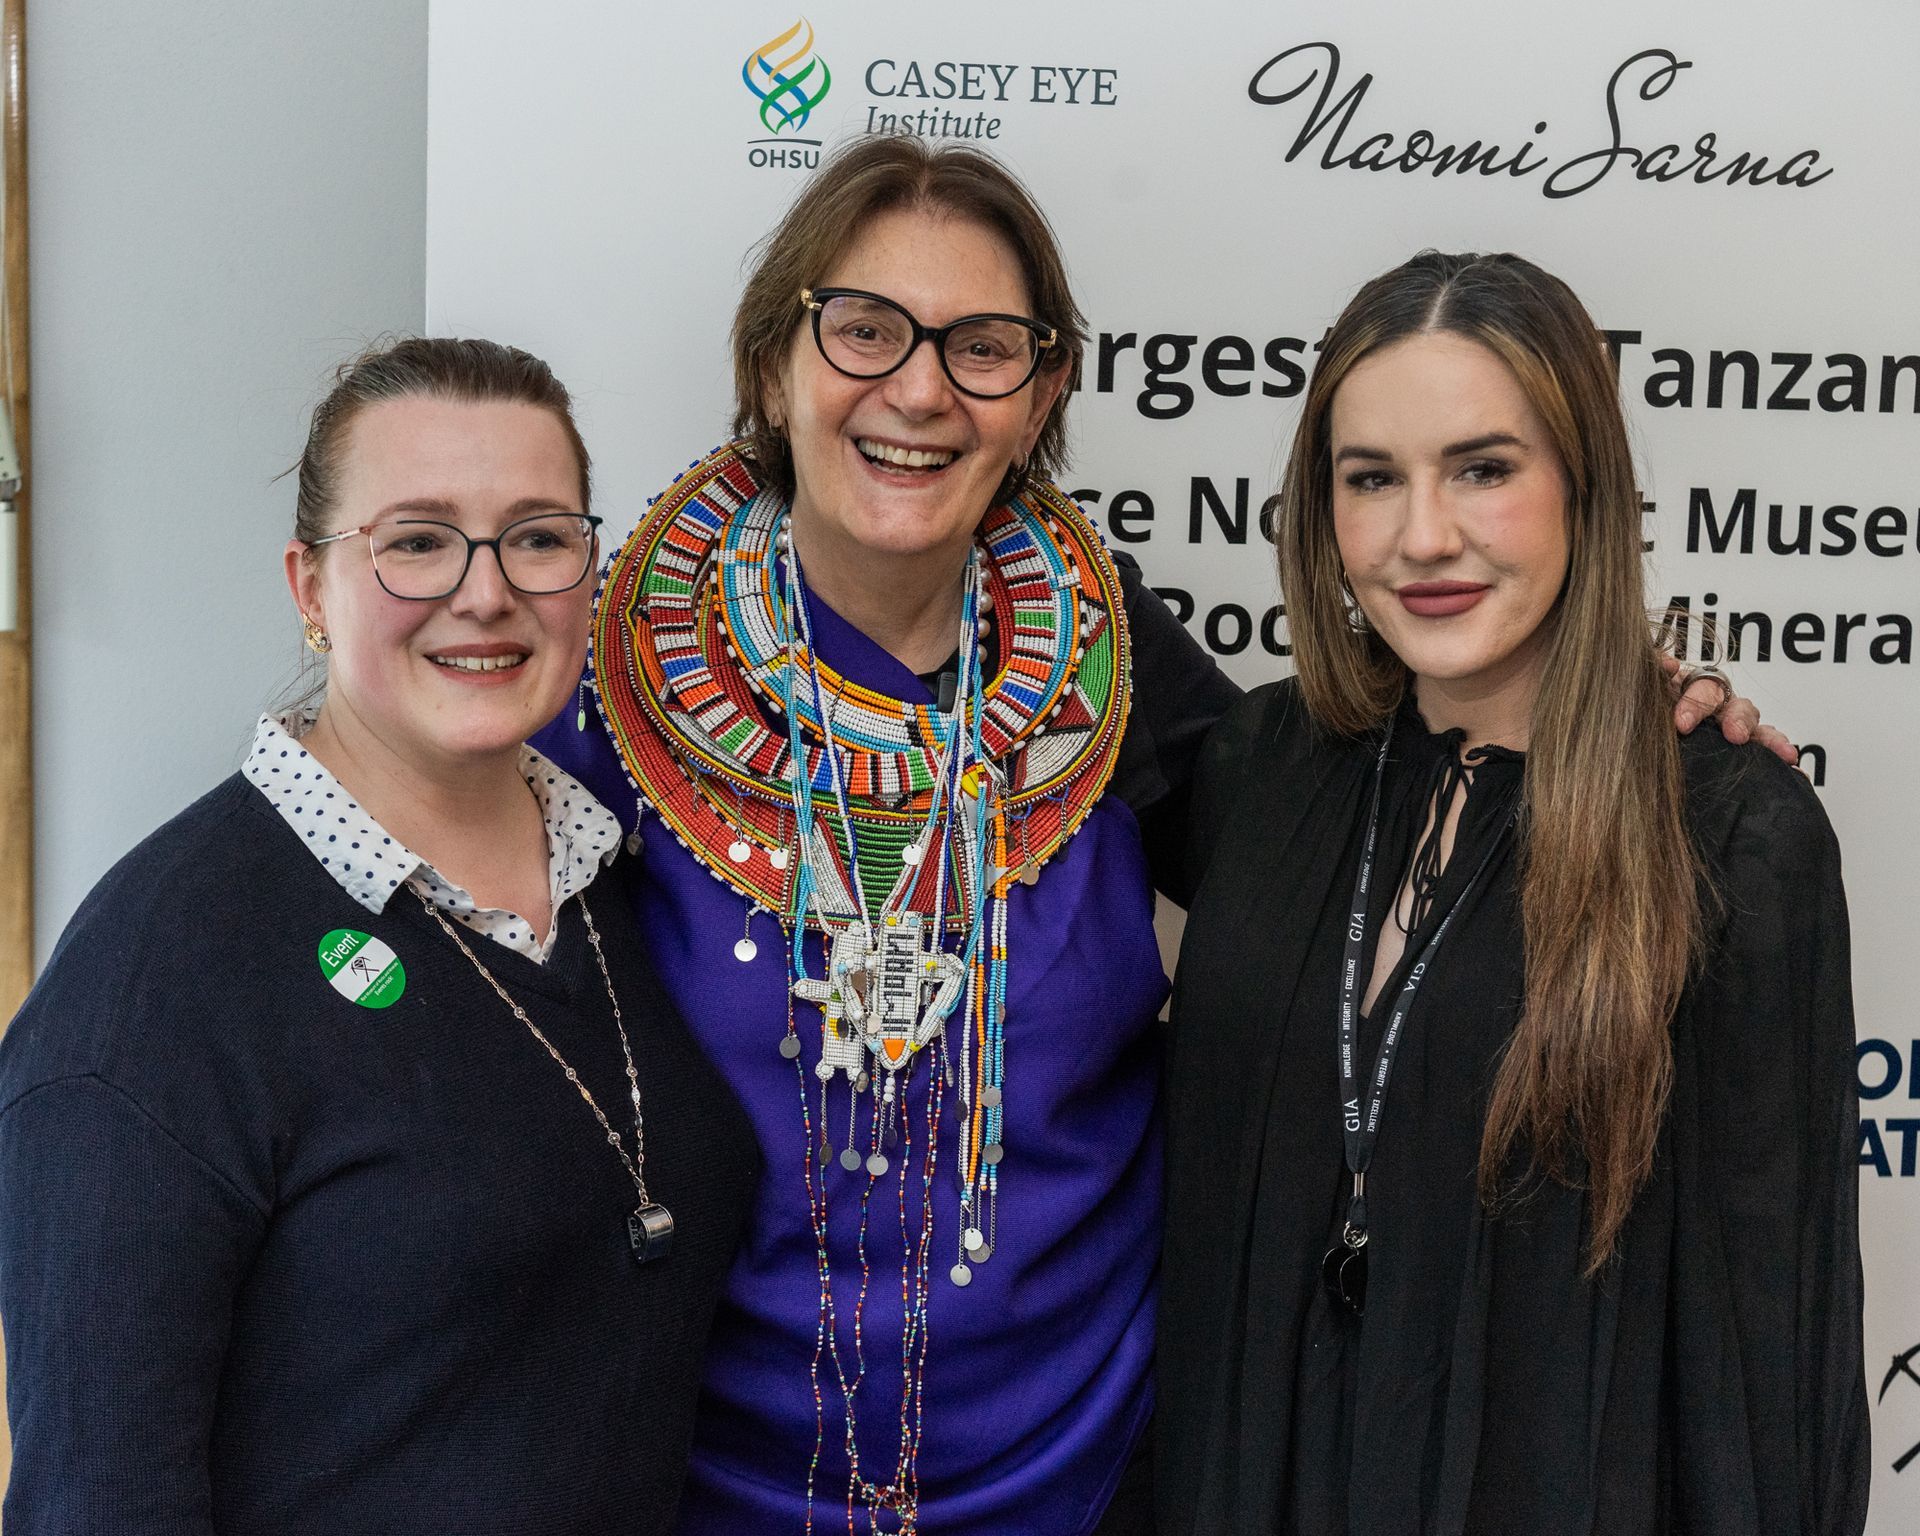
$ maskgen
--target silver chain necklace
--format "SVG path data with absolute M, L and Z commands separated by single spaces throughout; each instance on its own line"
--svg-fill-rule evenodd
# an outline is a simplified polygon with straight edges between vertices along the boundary
M 643 1264 L 669 1254 L 674 1234 L 674 1220 L 667 1208 L 650 1200 L 644 1177 L 644 1132 L 641 1096 L 634 1059 L 598 933 L 583 894 L 579 898 L 580 908 L 612 1010 L 624 1057 L 634 1115 L 634 1154 L 629 1156 L 619 1136 L 575 1070 L 426 896 L 416 892 L 424 907 L 559 1067 L 590 1109 L 633 1182 L 640 1202 L 628 1219 L 628 1237 L 637 1261 Z

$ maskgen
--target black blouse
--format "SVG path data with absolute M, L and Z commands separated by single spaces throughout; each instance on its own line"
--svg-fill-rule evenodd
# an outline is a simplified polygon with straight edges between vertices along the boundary
M 1159 1501 L 1163 1533 L 1527 1533 L 1856 1533 L 1864 1522 L 1868 1462 L 1855 1210 L 1853 1032 L 1838 852 L 1814 795 L 1784 764 L 1701 730 L 1684 745 L 1690 824 L 1728 909 L 1674 1023 L 1676 1085 L 1652 1180 L 1632 1211 L 1618 1256 L 1595 1282 L 1582 1279 L 1587 1212 L 1579 1191 L 1538 1179 L 1492 1216 L 1481 1207 L 1475 1181 L 1487 1093 L 1523 994 L 1516 850 L 1507 822 L 1525 771 L 1520 755 L 1495 751 L 1473 774 L 1452 857 L 1359 1039 L 1362 1071 L 1371 1067 L 1392 998 L 1434 924 L 1458 908 L 1404 1026 L 1368 1182 L 1369 1289 L 1363 1321 L 1329 1303 L 1319 1273 L 1346 1210 L 1336 1044 L 1339 970 L 1379 743 L 1337 739 L 1310 726 L 1291 682 L 1257 691 L 1213 732 L 1195 790 L 1191 913 L 1176 984 L 1169 1106 L 1169 1195 L 1159 1368 Z M 1440 768 L 1459 739 L 1430 735 L 1410 709 L 1393 726 L 1362 977 L 1411 857 Z M 1490 846 L 1486 875 L 1462 893 Z

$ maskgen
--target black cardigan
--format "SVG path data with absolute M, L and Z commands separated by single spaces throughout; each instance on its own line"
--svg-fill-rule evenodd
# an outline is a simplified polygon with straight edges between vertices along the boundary
M 1507 850 L 1460 912 L 1421 988 L 1393 1071 L 1368 1198 L 1377 1245 L 1366 1322 L 1336 1318 L 1322 1297 L 1317 1262 L 1334 1237 L 1346 1187 L 1336 1100 L 1335 981 L 1376 748 L 1313 728 L 1290 681 L 1255 692 L 1217 727 L 1201 759 L 1191 848 L 1195 894 L 1176 987 L 1169 1103 L 1169 1192 L 1159 1354 L 1158 1495 L 1162 1536 L 1362 1529 L 1372 1536 L 1438 1533 L 1773 1536 L 1859 1532 L 1864 1522 L 1868 1468 L 1854 1150 L 1857 1127 L 1846 913 L 1832 831 L 1805 780 L 1759 749 L 1731 747 L 1708 726 L 1683 743 L 1689 826 L 1724 901 L 1704 971 L 1688 988 L 1673 1025 L 1676 1082 L 1652 1177 L 1630 1216 L 1618 1259 L 1592 1284 L 1580 1278 L 1585 1209 L 1578 1192 L 1548 1183 L 1489 1218 L 1471 1185 L 1486 1087 L 1519 1003 L 1517 862 Z M 1388 799 L 1417 800 L 1425 786 L 1416 716 L 1411 738 L 1396 735 Z M 1382 866 L 1397 872 L 1419 822 L 1383 820 Z M 1376 925 L 1397 880 L 1376 881 Z M 1365 1069 L 1382 1021 L 1361 1033 Z
M 679 1227 L 671 1256 L 639 1267 L 626 1236 L 636 1190 L 588 1109 L 557 1067 L 406 889 L 375 917 L 344 893 L 257 791 L 236 775 L 148 839 L 103 880 L 78 913 L 0 1048 L 0 1282 L 15 1460 L 4 1516 L 9 1536 L 86 1533 L 659 1532 L 668 1530 L 683 1475 L 706 1327 L 747 1211 L 758 1155 L 741 1109 L 675 1017 L 632 926 L 620 859 L 589 890 L 645 1093 L 647 1183 Z M 632 1139 L 625 1070 L 605 991 L 577 912 L 566 910 L 547 966 L 478 939 L 472 945 Z M 330 986 L 317 960 L 318 941 L 333 929 L 359 930 L 389 944 L 406 970 L 404 995 L 384 1010 L 357 1006 Z

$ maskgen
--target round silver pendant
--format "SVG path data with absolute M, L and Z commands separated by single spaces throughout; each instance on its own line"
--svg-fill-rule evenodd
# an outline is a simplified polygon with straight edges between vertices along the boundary
M 728 858 L 737 864 L 743 864 L 749 861 L 751 854 L 751 846 L 745 839 L 736 839 L 728 847 Z
M 777 848 L 772 850 L 769 856 L 772 866 L 777 870 L 784 870 L 789 866 L 790 858 L 788 850 L 784 848 Z
M 970 1284 L 972 1277 L 972 1272 L 969 1266 L 963 1262 L 958 1262 L 950 1270 L 950 1279 L 955 1286 L 964 1287 Z
M 1002 1089 L 995 1085 L 988 1085 L 982 1089 L 979 1102 L 984 1108 L 992 1108 L 999 1107 L 1002 1102 Z
M 796 1035 L 790 1034 L 783 1037 L 779 1047 L 779 1053 L 784 1059 L 793 1060 L 801 1054 L 801 1043 Z M 738 953 L 738 945 L 735 952 Z
M 1004 1147 L 1002 1143 L 994 1142 L 989 1144 L 983 1149 L 982 1156 L 984 1162 L 990 1165 L 996 1165 L 1000 1163 L 1004 1155 Z
M 856 1149 L 848 1146 L 840 1155 L 840 1161 L 843 1168 L 850 1172 L 860 1170 L 862 1160 Z
M 866 1168 L 869 1174 L 874 1177 L 883 1177 L 888 1171 L 890 1165 L 888 1160 L 883 1153 L 876 1151 L 866 1159 Z
M 977 1228 L 970 1228 L 965 1231 L 963 1240 L 964 1246 L 970 1254 L 974 1254 L 986 1247 L 986 1238 L 984 1232 Z
M 855 1093 L 866 1093 L 871 1085 L 871 1079 L 868 1073 L 863 1070 L 854 1078 L 853 1087 Z
M 991 1245 L 983 1244 L 977 1249 L 969 1249 L 968 1254 L 969 1260 L 975 1265 L 985 1264 L 990 1258 L 993 1251 Z
M 758 951 L 757 943 L 748 937 L 743 937 L 732 946 L 735 958 L 742 963 L 747 963 L 752 961 L 757 957 Z
M 903 864 L 912 865 L 919 865 L 923 856 L 923 849 L 918 843 L 911 843 L 903 848 L 901 855 Z
M 1037 884 L 1040 876 L 1040 866 L 1030 859 L 1022 868 L 1019 875 L 1020 883 L 1025 886 L 1031 887 Z

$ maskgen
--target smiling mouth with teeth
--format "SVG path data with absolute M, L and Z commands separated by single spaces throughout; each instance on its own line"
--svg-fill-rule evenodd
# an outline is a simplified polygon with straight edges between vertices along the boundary
M 870 461 L 891 467 L 918 470 L 931 470 L 945 468 L 957 455 L 951 450 L 922 450 L 902 448 L 862 438 L 855 441 L 860 453 Z
M 469 672 L 488 672 L 512 669 L 524 663 L 527 658 L 524 654 L 487 657 L 430 657 L 435 665 Z

